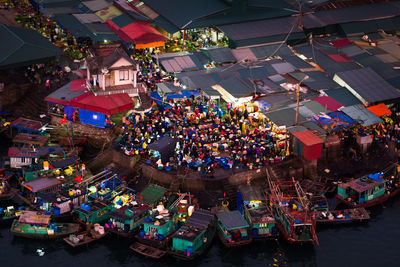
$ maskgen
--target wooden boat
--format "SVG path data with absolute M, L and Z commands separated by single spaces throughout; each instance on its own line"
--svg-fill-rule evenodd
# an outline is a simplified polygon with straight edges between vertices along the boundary
M 243 199 L 243 204 L 238 206 L 238 210 L 243 209 L 245 220 L 250 224 L 251 228 L 251 236 L 253 240 L 257 240 L 270 239 L 278 237 L 279 233 L 277 226 L 277 222 L 272 211 L 266 201 L 261 189 L 257 187 L 250 185 L 244 185 L 239 187 L 240 192 L 238 194 L 238 198 Z
M 307 198 L 299 183 L 293 179 L 292 181 L 271 181 L 268 170 L 267 168 L 267 176 L 271 191 L 270 198 L 270 202 L 272 203 L 275 216 L 278 221 L 277 225 L 284 238 L 290 243 L 294 243 L 301 244 L 305 243 L 312 244 L 318 244 L 315 227 L 316 223 L 315 215 L 309 210 L 308 206 Z
M 361 222 L 366 221 L 370 219 L 370 216 L 368 212 L 365 208 L 362 207 L 358 208 L 348 209 L 342 210 L 322 212 L 316 212 L 316 223 L 319 224 L 343 224 Z
M 134 242 L 129 248 L 136 252 L 147 257 L 149 257 L 155 259 L 159 259 L 166 255 L 167 253 L 167 251 L 156 248 L 152 246 L 137 242 Z
M 22 211 L 17 210 L 13 207 L 15 206 L 10 206 L 5 210 L 1 209 L 0 212 L 0 225 L 4 225 L 9 224 L 13 222 L 13 220 L 17 219 L 19 215 L 20 215 Z
M 19 219 L 14 220 L 11 229 L 11 233 L 15 235 L 28 238 L 41 239 L 52 239 L 61 238 L 77 232 L 79 231 L 79 224 L 69 223 L 50 223 L 50 215 L 44 215 L 40 212 L 34 211 L 23 211 L 19 217 Z
M 250 226 L 238 210 L 233 211 L 229 211 L 227 207 L 222 208 L 216 209 L 217 223 L 217 233 L 219 238 L 223 244 L 227 247 L 236 247 L 248 244 L 252 242 L 252 237 L 249 232 L 250 232 Z
M 102 238 L 108 233 L 103 231 L 101 234 L 99 231 L 95 231 L 95 229 L 92 229 L 92 230 L 79 233 L 75 234 L 71 234 L 69 237 L 65 237 L 63 240 L 68 244 L 73 247 L 78 247 L 84 245 L 86 245 Z
M 192 260 L 196 258 L 203 253 L 210 247 L 216 232 L 215 217 L 213 213 L 209 211 L 201 209 L 196 209 L 193 213 L 189 218 L 186 224 L 176 231 L 172 239 L 172 248 L 168 248 L 168 253 L 174 257 L 179 259 L 186 260 Z

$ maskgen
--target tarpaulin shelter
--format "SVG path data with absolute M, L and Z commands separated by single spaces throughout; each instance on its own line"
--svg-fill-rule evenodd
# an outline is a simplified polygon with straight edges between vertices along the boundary
M 306 160 L 312 160 L 319 159 L 321 156 L 322 148 L 322 144 L 325 142 L 311 131 L 305 131 L 303 132 L 293 132 L 292 134 L 299 140 L 298 145 L 298 151 L 297 149 L 298 154 L 303 156 Z
M 362 125 L 363 126 L 368 126 L 383 122 L 382 121 L 382 120 L 374 114 L 367 109 L 361 105 L 354 105 L 352 106 L 344 107 L 341 111 L 348 115 L 358 123 Z
M 55 58 L 63 54 L 63 51 L 56 47 L 48 40 L 35 31 L 30 29 L 16 27 L 12 27 L 5 25 L 0 25 L 0 38 L 2 41 L 0 47 L 0 69 L 17 67 L 46 62 Z
M 153 28 L 151 23 L 142 21 L 131 21 L 131 23 L 127 24 L 124 22 L 119 23 L 117 20 L 113 19 L 114 20 L 107 20 L 107 24 L 120 38 L 126 42 L 136 44 L 135 48 L 138 49 L 154 47 L 165 46 L 165 41 L 169 39 Z
M 174 157 L 174 152 L 177 140 L 168 136 L 164 136 L 159 140 L 149 145 L 148 146 L 149 149 L 159 152 L 161 156 L 161 160 L 163 164 L 169 162 L 170 157 Z
M 100 18 L 103 22 L 105 22 L 114 18 L 122 15 L 123 13 L 123 12 L 113 5 L 111 5 L 109 6 L 104 8 L 96 12 L 95 11 L 96 16 Z
M 328 96 L 319 96 L 321 97 L 313 98 L 312 101 L 315 101 L 319 103 L 324 107 L 325 107 L 331 111 L 335 111 L 339 109 L 339 108 L 343 106 L 343 105 L 334 99 Z
M 67 84 L 63 86 L 46 97 L 45 96 L 45 101 L 56 104 L 66 105 L 70 105 L 70 101 L 75 98 L 85 93 L 86 87 L 86 80 L 84 79 L 77 79 L 79 80 L 74 80 Z
M 344 113 L 340 111 L 336 111 L 322 116 L 317 115 L 311 120 L 315 123 L 328 132 L 334 132 L 339 130 L 343 128 L 348 128 L 355 124 L 355 121 L 350 117 Z
M 385 104 L 382 103 L 380 104 L 366 108 L 374 114 L 379 117 L 384 116 L 390 116 L 392 113 L 387 107 Z
M 87 92 L 82 95 L 71 100 L 71 105 L 80 109 L 84 109 L 89 111 L 101 113 L 107 115 L 111 115 L 133 108 L 133 103 L 131 99 L 128 94 L 124 93 L 120 94 L 102 95 L 95 95 L 91 92 Z
M 105 126 L 105 114 L 97 112 L 95 112 L 79 108 L 79 118 L 82 123 L 88 124 L 95 127 L 100 128 L 104 128 Z

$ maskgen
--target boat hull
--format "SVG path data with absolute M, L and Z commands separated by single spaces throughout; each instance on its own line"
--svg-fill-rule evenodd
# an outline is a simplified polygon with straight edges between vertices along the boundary
M 229 247 L 237 247 L 246 245 L 251 243 L 252 242 L 252 238 L 250 235 L 249 238 L 247 240 L 243 240 L 234 242 L 228 242 L 220 231 L 217 231 L 218 236 L 224 246 Z
M 91 234 L 89 237 L 88 232 L 78 233 L 76 234 L 77 236 L 82 235 L 84 236 L 83 240 L 82 240 L 77 243 L 72 242 L 69 237 L 65 237 L 63 240 L 68 244 L 73 247 L 79 247 L 84 245 L 88 245 L 88 244 L 100 239 L 104 237 L 107 233 L 107 232 L 101 235 L 92 231 L 91 230 Z
M 54 234 L 44 234 L 38 233 L 24 232 L 19 229 L 18 224 L 19 223 L 15 223 L 15 219 L 11 228 L 11 233 L 16 236 L 27 238 L 36 239 L 55 239 L 62 238 L 71 234 L 73 234 L 79 231 L 79 224 L 68 223 L 62 224 L 58 224 L 60 225 L 58 226 L 63 228 L 63 230 L 59 232 L 55 232 Z
M 387 194 L 385 194 L 380 197 L 372 200 L 370 201 L 365 202 L 361 204 L 356 204 L 350 201 L 344 199 L 340 196 L 338 195 L 336 196 L 338 200 L 347 205 L 353 208 L 363 207 L 366 208 L 375 206 L 380 204 L 388 200 L 389 199 L 389 195 Z
M 142 243 L 136 242 L 130 246 L 130 250 L 131 249 L 137 253 L 141 254 L 141 255 L 155 259 L 159 259 L 163 257 L 167 254 L 167 251 L 166 250 L 162 250 Z

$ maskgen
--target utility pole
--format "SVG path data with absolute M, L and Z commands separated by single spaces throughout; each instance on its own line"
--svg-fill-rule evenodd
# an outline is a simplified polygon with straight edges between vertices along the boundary
M 307 75 L 297 84 L 296 93 L 296 114 L 295 125 L 299 124 L 298 123 L 299 108 L 300 92 L 300 86 L 303 81 L 309 78 L 309 76 Z

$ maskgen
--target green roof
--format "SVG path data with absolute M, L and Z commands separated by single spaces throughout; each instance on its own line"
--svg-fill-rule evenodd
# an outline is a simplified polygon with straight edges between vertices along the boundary
M 249 225 L 243 217 L 239 212 L 240 211 L 234 210 L 236 211 L 231 211 L 217 214 L 216 216 L 217 216 L 219 220 L 224 226 L 228 231 L 236 229 L 244 228 L 248 228 L 250 226 Z
M 166 190 L 166 189 L 160 186 L 156 185 L 149 185 L 141 192 L 140 196 L 141 200 L 147 204 L 152 205 L 157 201 L 165 194 Z
M 38 33 L 32 30 L 24 28 L 5 26 L 7 25 L 0 25 L 0 37 L 3 41 L 0 46 L 0 68 L 6 68 L 22 66 L 44 62 L 64 53 L 49 41 Z

